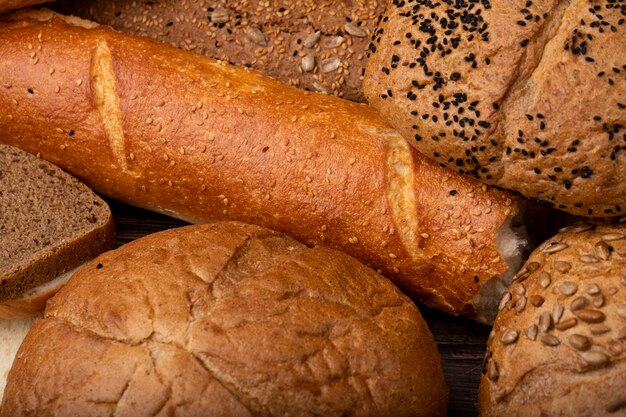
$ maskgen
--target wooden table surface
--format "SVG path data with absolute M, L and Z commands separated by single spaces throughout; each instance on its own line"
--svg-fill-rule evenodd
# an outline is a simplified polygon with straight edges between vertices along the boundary
M 451 316 L 426 307 L 422 305 L 418 305 L 438 344 L 449 389 L 449 398 L 448 416 L 453 417 L 470 417 L 478 415 L 476 408 L 478 386 L 483 355 L 485 350 L 487 337 L 490 330 L 487 326 L 480 325 L 466 319 Z M 184 222 L 108 200 L 115 218 L 117 229 L 117 245 L 121 245 L 148 234 L 175 227 L 186 225 Z

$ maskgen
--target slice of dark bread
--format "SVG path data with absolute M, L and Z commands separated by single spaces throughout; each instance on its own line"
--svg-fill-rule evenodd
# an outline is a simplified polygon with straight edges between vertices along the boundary
M 113 247 L 114 241 L 114 227 L 111 213 L 106 203 L 86 186 L 51 163 L 13 147 L 0 145 L 0 304 L 21 298 L 26 294 Z M 0 317 L 7 315 L 0 312 Z

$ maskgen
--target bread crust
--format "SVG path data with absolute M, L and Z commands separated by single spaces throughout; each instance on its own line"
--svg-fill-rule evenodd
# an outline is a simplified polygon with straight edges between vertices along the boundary
M 626 101 L 626 27 L 622 8 L 610 0 L 553 0 L 530 3 L 519 1 L 460 2 L 454 7 L 445 2 L 436 3 L 392 1 L 382 17 L 372 44 L 363 88 L 371 105 L 418 149 L 431 158 L 460 172 L 539 200 L 574 214 L 593 217 L 621 216 L 626 208 Z
M 44 319 L 37 321 L 21 346 L 7 382 L 0 416 L 35 415 L 167 415 L 238 416 L 265 415 L 444 416 L 448 397 L 436 344 L 416 306 L 387 280 L 345 254 L 322 247 L 309 248 L 281 234 L 250 225 L 224 222 L 180 228 L 150 235 L 101 256 L 76 273 L 67 285 L 49 302 Z
M 479 394 L 481 415 L 488 417 L 519 417 L 548 415 L 557 417 L 608 416 L 624 415 L 626 408 L 626 224 L 580 224 L 567 228 L 545 243 L 533 253 L 502 301 L 488 344 Z
M 289 2 L 252 0 L 244 2 L 236 2 L 225 0 L 202 2 L 179 0 L 155 2 L 136 2 L 121 0 L 103 2 L 78 0 L 54 4 L 61 13 L 78 16 L 111 26 L 125 33 L 142 36 L 210 57 L 257 69 L 265 75 L 276 78 L 290 85 L 313 91 L 326 92 L 349 100 L 364 101 L 362 82 L 367 46 L 373 30 L 375 19 L 382 10 L 382 2 L 375 0 L 298 0 Z
M 44 22 L 23 19 L 0 26 L 0 45 L 10 58 L 0 63 L 0 74 L 6 85 L 0 89 L 0 128 L 8 133 L 1 139 L 55 162 L 100 192 L 127 203 L 197 223 L 221 219 L 235 219 L 281 231 L 309 245 L 324 244 L 340 249 L 383 273 L 410 294 L 433 306 L 455 314 L 475 315 L 474 298 L 483 282 L 509 269 L 499 254 L 494 238 L 501 226 L 518 211 L 513 197 L 442 168 L 416 152 L 378 116 L 363 105 L 294 89 L 260 74 L 143 39 L 117 33 L 106 26 L 87 29 L 66 24 L 60 17 Z M 31 58 L 28 43 L 36 48 L 36 58 Z

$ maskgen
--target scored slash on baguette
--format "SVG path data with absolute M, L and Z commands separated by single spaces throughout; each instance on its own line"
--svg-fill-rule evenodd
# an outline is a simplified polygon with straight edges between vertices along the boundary
M 36 21 L 23 12 L 17 20 L 0 25 L 0 46 L 8 58 L 0 63 L 0 90 L 0 128 L 9 133 L 3 140 L 50 159 L 83 180 L 97 191 L 127 203 L 193 222 L 233 219 L 279 230 L 309 245 L 323 244 L 342 250 L 386 275 L 406 292 L 428 304 L 454 314 L 464 314 L 486 321 L 482 303 L 493 305 L 498 296 L 477 298 L 485 283 L 504 274 L 512 277 L 523 241 L 511 232 L 514 251 L 502 252 L 498 236 L 508 236 L 509 222 L 520 210 L 511 195 L 494 190 L 437 165 L 415 151 L 406 141 L 366 106 L 292 88 L 257 73 L 137 37 L 120 34 L 108 28 L 39 12 Z M 56 115 L 51 126 L 48 114 Z

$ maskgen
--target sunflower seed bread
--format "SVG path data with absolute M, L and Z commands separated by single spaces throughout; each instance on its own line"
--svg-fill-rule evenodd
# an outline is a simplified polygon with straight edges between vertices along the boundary
M 393 0 L 388 6 L 374 35 L 363 87 L 369 102 L 397 129 L 427 156 L 460 172 L 546 202 L 574 214 L 595 217 L 618 216 L 626 211 L 626 7 L 624 1 L 602 0 L 584 0 L 444 1 L 438 2 Z
M 281 234 L 255 226 L 232 222 L 221 222 L 180 228 L 152 234 L 101 256 L 76 273 L 67 285 L 49 302 L 43 319 L 36 322 L 21 346 L 7 381 L 0 416 L 33 415 L 41 416 L 150 415 L 219 416 L 445 416 L 447 392 L 436 343 L 416 306 L 386 279 L 345 254 L 322 247 L 310 248 Z
M 622 416 L 626 414 L 626 223 L 616 224 L 580 224 L 567 228 L 542 245 L 533 253 L 500 303 L 500 310 L 489 339 L 479 394 L 481 415 L 485 417 L 505 416 L 510 417 L 541 416 L 563 417 L 604 416 Z
M 382 0 L 299 0 L 295 1 L 263 0 L 238 1 L 218 0 L 205 1 L 185 0 L 138 2 L 130 0 L 97 1 L 69 0 L 54 7 L 65 14 L 74 15 L 108 25 L 128 34 L 144 36 L 194 52 L 236 64 L 256 68 L 264 74 L 281 80 L 291 85 L 313 91 L 325 92 L 354 101 L 363 101 L 362 80 L 367 48 L 376 17 L 382 10 Z
M 107 204 L 86 186 L 49 162 L 10 146 L 0 144 L 0 319 L 32 314 L 44 307 L 46 298 L 56 291 L 63 280 L 55 281 L 58 277 L 111 248 L 114 241 L 114 229 L 112 216 Z M 48 288 L 51 281 L 54 288 Z

